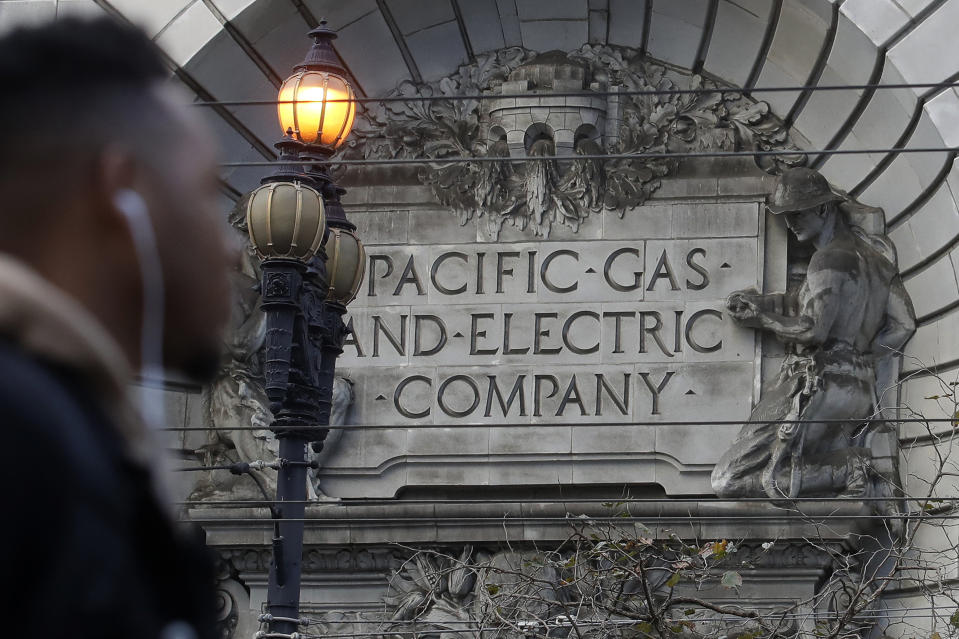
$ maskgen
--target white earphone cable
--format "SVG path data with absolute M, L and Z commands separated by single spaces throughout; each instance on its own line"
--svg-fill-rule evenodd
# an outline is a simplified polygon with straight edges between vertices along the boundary
M 122 189 L 115 196 L 115 204 L 127 220 L 140 269 L 143 293 L 141 336 L 141 376 L 143 380 L 140 390 L 140 408 L 143 420 L 153 430 L 163 428 L 165 421 L 164 403 L 160 393 L 150 392 L 148 381 L 163 379 L 163 337 L 164 285 L 161 264 L 153 226 L 146 203 L 141 195 L 132 189 Z

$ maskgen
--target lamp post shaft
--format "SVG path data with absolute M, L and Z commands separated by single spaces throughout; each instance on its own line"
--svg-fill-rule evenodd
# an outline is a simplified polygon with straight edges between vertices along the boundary
M 328 433 L 336 360 L 341 353 L 346 331 L 342 318 L 347 309 L 342 304 L 326 299 L 328 284 L 324 252 L 307 263 L 286 259 L 265 259 L 262 264 L 262 308 L 267 314 L 265 373 L 266 390 L 275 417 L 271 428 L 278 435 L 280 464 L 277 480 L 277 494 L 274 514 L 278 521 L 279 537 L 274 540 L 274 555 L 270 570 L 268 590 L 268 604 L 271 633 L 290 634 L 297 631 L 298 626 L 308 468 L 307 445 L 312 442 L 315 450 L 319 450 Z
M 307 495 L 307 476 L 306 453 L 307 439 L 297 433 L 289 433 L 279 437 L 279 457 L 289 462 L 281 467 L 278 473 L 276 510 L 280 520 L 281 552 L 277 553 L 274 544 L 274 558 L 270 569 L 268 591 L 269 613 L 276 618 L 298 619 L 301 581 L 305 506 Z M 298 631 L 298 622 L 275 620 L 270 625 L 272 632 L 289 634 Z

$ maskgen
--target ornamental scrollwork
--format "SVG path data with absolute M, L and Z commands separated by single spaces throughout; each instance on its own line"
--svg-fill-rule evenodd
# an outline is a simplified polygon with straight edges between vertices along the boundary
M 723 87 L 708 78 L 655 63 L 632 48 L 586 45 L 575 51 L 539 54 L 516 46 L 479 55 L 474 62 L 433 83 L 402 82 L 394 91 L 391 101 L 373 105 L 359 117 L 343 157 L 349 159 L 417 158 L 435 160 L 417 172 L 419 181 L 429 186 L 437 199 L 457 213 L 463 223 L 480 218 L 494 240 L 506 223 L 545 238 L 556 224 L 576 231 L 588 216 L 612 210 L 621 215 L 644 203 L 678 165 L 678 159 L 645 155 L 705 151 L 784 151 L 780 154 L 756 156 L 756 161 L 765 171 L 800 163 L 782 122 L 771 113 L 769 105 Z M 530 158 L 569 155 L 571 160 L 509 161 L 518 157 Z M 603 154 L 625 155 L 630 157 L 599 161 L 590 157 Z M 710 89 L 693 93 L 651 93 L 678 89 Z M 477 158 L 471 162 L 443 163 L 443 158 Z M 456 96 L 483 96 L 464 101 Z

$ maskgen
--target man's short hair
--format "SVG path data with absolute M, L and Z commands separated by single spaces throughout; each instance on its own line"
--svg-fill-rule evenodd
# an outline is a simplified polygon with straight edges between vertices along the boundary
M 78 149 L 88 151 L 111 123 L 110 102 L 146 95 L 152 86 L 169 75 L 158 49 L 141 30 L 105 17 L 96 19 L 65 18 L 36 27 L 18 28 L 0 39 L 0 86 L 4 96 L 0 103 L 0 179 L 36 161 L 55 161 L 58 155 Z

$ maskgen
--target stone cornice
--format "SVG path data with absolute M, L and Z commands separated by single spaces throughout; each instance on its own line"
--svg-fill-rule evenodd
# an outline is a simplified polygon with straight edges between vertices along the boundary
M 753 540 L 760 543 L 772 540 L 820 540 L 831 543 L 867 533 L 874 523 L 869 506 L 857 501 L 802 503 L 803 513 L 763 503 L 737 504 L 706 499 L 698 502 L 634 503 L 610 507 L 594 502 L 540 503 L 496 503 L 474 504 L 441 503 L 431 504 L 394 502 L 368 506 L 328 504 L 307 507 L 306 546 L 368 545 L 398 544 L 415 545 L 470 543 L 485 544 L 540 542 L 558 542 L 568 537 L 572 526 L 592 522 L 608 522 L 628 532 L 644 531 L 662 537 L 674 533 L 683 538 Z M 186 517 L 204 526 L 212 547 L 265 546 L 269 543 L 270 518 L 265 509 L 202 507 L 189 510 Z

